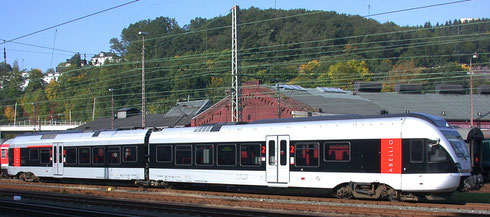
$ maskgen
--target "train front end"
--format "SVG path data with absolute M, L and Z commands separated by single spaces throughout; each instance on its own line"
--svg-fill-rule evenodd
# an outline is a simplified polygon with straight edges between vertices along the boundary
M 431 115 L 419 113 L 412 113 L 413 118 L 407 118 L 404 125 L 403 135 L 406 140 L 411 140 L 406 143 L 405 150 L 403 173 L 404 179 L 402 183 L 402 189 L 407 192 L 444 193 L 452 192 L 457 190 L 462 191 L 477 190 L 482 186 L 483 180 L 480 176 L 472 175 L 472 169 L 469 151 L 467 146 L 464 140 L 460 134 L 442 118 Z M 423 137 L 423 141 L 418 138 Z
M 443 130 L 441 131 L 454 152 L 453 158 L 457 168 L 461 176 L 461 180 L 460 185 L 458 189 L 460 191 L 465 191 L 476 190 L 480 189 L 483 185 L 483 178 L 480 174 L 478 175 L 472 175 L 472 170 L 471 159 L 468 148 L 464 140 L 461 136 L 456 130 L 452 129 L 453 130 Z

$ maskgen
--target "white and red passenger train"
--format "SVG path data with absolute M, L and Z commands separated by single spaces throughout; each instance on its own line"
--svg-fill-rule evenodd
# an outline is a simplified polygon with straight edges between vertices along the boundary
M 152 185 L 164 185 L 168 183 L 188 183 L 295 188 L 312 188 L 332 190 L 333 194 L 341 198 L 366 198 L 415 199 L 424 196 L 475 188 L 480 184 L 470 172 L 471 167 L 467 148 L 459 133 L 448 125 L 444 119 L 425 114 L 391 114 L 374 116 L 336 116 L 290 119 L 264 120 L 245 124 L 218 124 L 206 126 L 183 128 L 168 128 L 158 131 L 149 129 L 51 133 L 22 135 L 4 142 L 1 147 L 1 160 L 3 173 L 33 182 L 40 178 L 125 180 Z

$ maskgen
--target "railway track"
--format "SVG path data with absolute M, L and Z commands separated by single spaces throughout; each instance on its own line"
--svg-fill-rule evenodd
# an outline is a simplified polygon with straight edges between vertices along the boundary
M 38 192 L 11 190 L 0 190 L 0 194 L 5 198 L 0 201 L 0 207 L 4 210 L 29 215 L 72 216 L 152 216 L 173 215 L 180 216 L 184 215 L 215 216 L 275 216 L 279 215 L 284 216 L 312 216 L 297 212 L 289 213 L 279 211 L 257 210 L 253 210 L 234 207 L 220 207 L 194 204 L 194 205 L 185 204 L 185 205 L 173 203 L 164 203 L 100 197 L 43 192 Z M 10 201 L 5 199 L 15 197 L 22 198 L 22 201 Z
M 254 213 L 254 215 L 284 215 L 288 213 L 295 215 L 377 215 L 400 216 L 431 216 L 490 215 L 490 206 L 486 204 L 471 203 L 459 204 L 417 203 L 396 203 L 385 201 L 355 200 L 343 200 L 332 198 L 325 198 L 298 196 L 268 195 L 234 193 L 178 190 L 172 189 L 160 189 L 152 188 L 143 190 L 138 188 L 122 187 L 111 188 L 107 186 L 93 185 L 76 185 L 45 183 L 27 183 L 14 180 L 0 180 L 2 190 L 0 194 L 7 194 L 11 196 L 25 192 L 41 192 L 60 195 L 81 195 L 90 199 L 83 201 L 79 201 L 78 204 L 93 202 L 94 198 L 117 198 L 127 205 L 129 199 L 131 204 L 150 204 L 158 207 L 162 206 L 175 207 L 184 206 L 183 210 L 192 210 L 187 207 L 198 207 L 197 214 L 205 211 L 203 207 L 214 209 L 235 210 L 241 210 L 248 214 L 253 210 L 266 213 L 264 214 Z M 244 213 L 237 213 L 238 217 Z

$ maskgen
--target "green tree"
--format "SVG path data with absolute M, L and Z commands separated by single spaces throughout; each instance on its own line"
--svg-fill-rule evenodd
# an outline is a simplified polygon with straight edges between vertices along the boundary
M 319 80 L 326 79 L 328 74 L 328 79 L 330 79 L 330 82 L 333 86 L 347 89 L 351 89 L 353 85 L 356 81 L 369 81 L 372 75 L 365 61 L 348 60 L 350 61 L 336 63 L 330 66 L 327 74 L 320 75 Z
M 320 64 L 317 60 L 313 60 L 311 61 L 310 61 L 306 64 L 301 64 L 298 69 L 298 76 L 292 79 L 289 83 L 295 84 L 299 84 L 305 87 L 312 87 L 318 84 L 316 82 L 316 78 L 319 74 L 318 69 L 320 68 Z
M 417 83 L 423 83 L 420 79 L 423 68 L 415 66 L 415 61 L 411 60 L 412 61 L 405 61 L 395 65 L 393 67 L 388 73 L 388 77 L 384 79 L 382 91 L 385 92 L 391 92 L 395 90 L 395 85 L 398 83 L 404 84 Z

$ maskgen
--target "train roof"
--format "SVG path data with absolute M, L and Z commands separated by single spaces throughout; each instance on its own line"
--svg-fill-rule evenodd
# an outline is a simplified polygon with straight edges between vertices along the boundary
M 128 136 L 136 136 L 139 138 L 144 138 L 144 136 L 148 131 L 150 129 L 140 129 L 136 130 L 108 130 L 86 131 L 71 130 L 67 131 L 45 132 L 32 133 L 28 133 L 20 135 L 12 139 L 12 142 L 23 142 L 38 141 L 55 139 L 60 140 L 80 139 L 101 138 L 118 138 L 122 139 Z
M 271 119 L 262 120 L 254 121 L 247 124 L 258 124 L 281 123 L 298 122 L 317 121 L 340 120 L 365 119 L 372 119 L 387 118 L 410 117 L 417 118 L 425 120 L 434 125 L 438 127 L 445 128 L 450 127 L 445 120 L 441 118 L 436 116 L 423 113 L 408 113 L 404 114 L 393 114 L 371 115 L 341 115 L 321 116 L 298 118 L 293 118 Z

